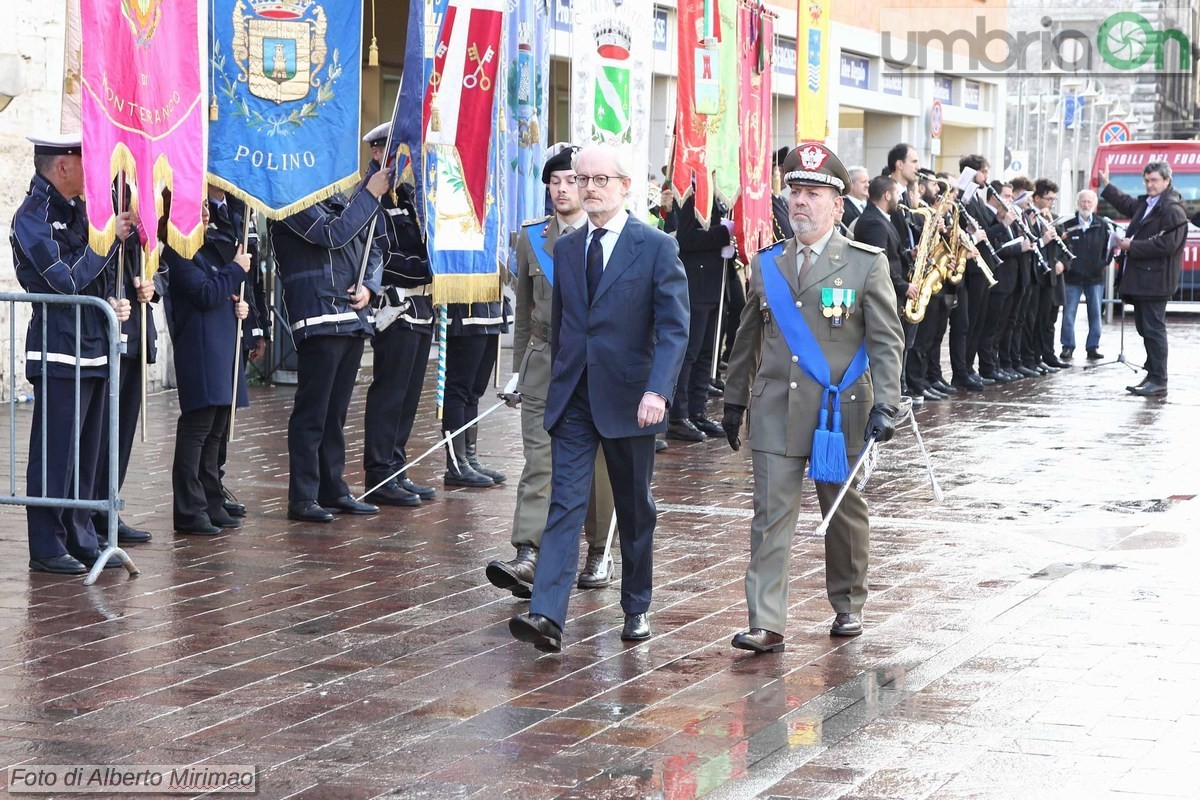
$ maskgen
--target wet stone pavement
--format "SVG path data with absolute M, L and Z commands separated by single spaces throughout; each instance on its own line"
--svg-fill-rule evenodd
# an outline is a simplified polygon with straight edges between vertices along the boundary
M 802 535 L 794 543 L 787 652 L 758 658 L 728 647 L 747 620 L 743 592 L 751 501 L 749 457 L 717 442 L 672 446 L 658 457 L 654 488 L 659 504 L 651 640 L 622 644 L 618 587 L 575 593 L 562 654 L 547 656 L 509 638 L 507 620 L 526 605 L 486 584 L 484 564 L 513 552 L 507 540 L 521 456 L 517 413 L 498 411 L 479 439 L 485 462 L 510 476 L 502 489 L 441 491 L 436 502 L 318 526 L 285 520 L 287 387 L 256 389 L 251 410 L 240 413 L 227 482 L 252 509 L 244 528 L 210 540 L 171 533 L 170 462 L 176 403 L 173 392 L 151 397 L 148 444 L 137 443 L 125 492 L 128 522 L 154 532 L 154 542 L 131 549 L 141 575 L 108 570 L 97 583 L 27 573 L 23 511 L 0 510 L 0 764 L 255 764 L 260 798 L 840 798 L 951 799 L 1200 797 L 1200 500 L 1200 319 L 1171 319 L 1172 394 L 1163 401 L 1134 398 L 1123 387 L 1139 378 L 1119 363 L 1084 367 L 926 406 L 916 413 L 946 498 L 935 505 L 910 429 L 887 446 L 868 490 L 874 523 L 865 636 L 831 640 L 819 539 Z M 361 482 L 362 385 L 351 408 L 349 479 Z M 438 438 L 429 395 L 410 449 L 419 453 Z M 18 409 L 17 472 L 23 477 L 29 406 Z M 440 488 L 441 465 L 430 460 L 413 471 Z M 800 530 L 819 522 L 810 485 Z M 1117 329 L 1108 327 L 1101 349 L 1117 355 Z M 1130 333 L 1128 357 L 1141 362 L 1141 341 Z

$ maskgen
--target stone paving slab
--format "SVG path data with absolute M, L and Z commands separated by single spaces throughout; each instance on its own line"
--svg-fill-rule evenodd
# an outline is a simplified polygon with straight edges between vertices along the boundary
M 874 517 L 866 635 L 848 642 L 829 638 L 820 539 L 800 535 L 794 543 L 787 652 L 758 658 L 728 648 L 729 637 L 746 623 L 743 589 L 752 488 L 748 457 L 716 442 L 672 446 L 658 458 L 654 489 L 660 504 L 651 641 L 622 644 L 618 588 L 575 593 L 562 655 L 542 655 L 508 637 L 507 619 L 525 605 L 491 588 L 482 573 L 489 558 L 505 557 L 520 459 L 518 415 L 500 411 L 479 439 L 485 462 L 511 476 L 501 489 L 443 491 L 434 503 L 316 527 L 285 519 L 288 387 L 255 388 L 230 457 L 228 483 L 252 509 L 245 528 L 203 541 L 170 533 L 170 459 L 176 404 L 173 392 L 150 398 L 147 444 L 137 443 L 126 489 L 126 520 L 155 534 L 153 543 L 132 549 L 141 576 L 109 571 L 95 585 L 27 572 L 23 512 L 0 508 L 0 756 L 1 764 L 253 764 L 261 798 L 931 798 L 1200 798 L 1200 583 L 1200 438 L 1198 434 L 1200 322 L 1172 317 L 1172 395 L 1147 401 L 1123 392 L 1137 377 L 1122 364 L 1084 367 L 926 406 L 916 413 L 946 499 L 935 505 L 910 431 L 888 446 L 867 491 Z M 350 482 L 360 481 L 363 386 L 357 389 L 348 424 Z M 439 438 L 431 406 L 423 409 L 410 450 L 419 453 Z M 29 406 L 17 408 L 16 476 L 23 478 Z M 818 523 L 815 499 L 806 488 L 801 531 Z M 415 467 L 415 478 L 440 484 L 441 465 Z M 1103 349 L 1115 357 L 1116 332 L 1109 328 Z M 8 486 L 8 458 L 2 458 L 0 486 Z M 1143 357 L 1131 334 L 1128 357 Z

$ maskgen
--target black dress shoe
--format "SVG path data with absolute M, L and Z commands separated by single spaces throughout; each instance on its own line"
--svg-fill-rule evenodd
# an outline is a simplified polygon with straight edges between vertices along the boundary
M 980 373 L 981 381 L 985 385 L 1009 383 L 1012 380 L 1007 373 L 1002 370 L 986 371 Z
M 1015 367 L 1015 371 L 1020 375 L 1027 377 L 1036 377 L 1041 374 L 1039 371 L 1023 365 Z
M 244 518 L 246 515 L 246 506 L 237 500 L 236 496 L 226 488 L 222 486 L 222 490 L 224 498 L 223 506 L 227 514 L 236 518 Z
M 183 535 L 210 536 L 214 536 L 222 533 L 222 529 L 206 519 L 193 521 L 176 521 L 174 525 L 175 533 Z
M 862 618 L 860 613 L 837 613 L 830 630 L 830 636 L 853 637 L 861 635 L 863 631 Z
M 655 441 L 654 449 L 656 453 L 667 450 L 669 446 L 665 440 L 656 438 Z
M 760 628 L 751 628 L 750 630 L 739 633 L 733 637 L 731 644 L 734 648 L 751 651 L 757 653 L 783 652 L 785 650 L 784 637 L 780 634 Z
M 522 545 L 517 548 L 517 556 L 511 561 L 492 560 L 486 567 L 485 575 L 492 585 L 509 591 L 518 598 L 527 599 L 531 597 L 533 583 L 538 555 L 538 548 L 530 545 Z
M 932 401 L 939 401 L 946 398 L 946 396 L 930 388 L 925 388 L 920 394 L 925 400 Z
M 689 420 L 696 428 L 708 437 L 724 439 L 725 432 L 721 425 L 714 421 L 704 416 L 693 416 Z
M 1097 350 L 1093 349 L 1087 351 L 1087 361 L 1094 361 L 1103 360 L 1104 356 Z
M 667 439 L 673 439 L 682 441 L 697 442 L 705 441 L 707 436 L 687 419 L 670 419 L 668 425 L 668 429 L 665 435 Z
M 326 501 L 320 501 L 320 506 L 330 511 L 354 515 L 373 515 L 379 512 L 378 506 L 357 500 L 351 495 L 344 496 Z
M 997 382 L 994 379 L 983 376 L 977 373 L 973 373 L 971 377 L 977 380 L 984 387 L 993 385 Z
M 101 552 L 100 548 L 89 551 L 77 552 L 72 554 L 75 558 L 86 566 L 90 570 L 99 559 Z M 105 568 L 118 568 L 124 566 L 118 557 L 113 556 L 108 559 L 105 564 Z
M 1071 365 L 1060 359 L 1052 353 L 1049 353 L 1042 358 L 1042 363 L 1047 365 L 1056 369 L 1065 369 L 1070 367 Z
M 145 543 L 151 541 L 152 536 L 149 532 L 133 528 L 129 526 L 121 520 L 118 520 L 118 527 L 117 531 L 119 544 L 136 544 Z M 107 540 L 107 527 L 105 525 L 101 534 L 101 528 L 96 528 L 102 540 Z
M 223 529 L 233 529 L 241 527 L 242 524 L 240 520 L 227 513 L 222 506 L 209 507 L 208 513 L 209 519 L 212 524 Z
M 983 391 L 983 383 L 974 381 L 969 378 L 958 379 L 957 378 L 952 381 L 954 387 L 967 392 L 978 391 Z
M 1044 362 L 1041 362 L 1037 365 L 1036 369 L 1043 374 L 1054 374 L 1060 371 L 1060 369 Z
M 437 493 L 435 488 L 414 483 L 409 477 L 405 476 L 397 481 L 400 487 L 406 491 L 417 495 L 422 501 L 435 500 Z
M 952 385 L 946 383 L 943 381 L 939 380 L 931 383 L 930 386 L 935 390 L 945 395 L 951 395 L 959 393 L 959 389 Z
M 31 571 L 56 574 L 75 575 L 85 574 L 90 570 L 80 561 L 67 553 L 57 556 L 38 559 L 31 557 L 29 561 L 29 567 Z
M 1072 360 L 1073 356 L 1074 348 L 1063 347 L 1058 357 L 1060 360 L 1065 361 Z
M 1154 381 L 1148 381 L 1143 384 L 1133 387 L 1127 387 L 1132 394 L 1143 397 L 1164 396 L 1167 394 L 1167 384 Z
M 371 492 L 369 496 L 376 504 L 403 507 L 417 507 L 421 505 L 421 498 L 416 494 L 403 489 L 397 481 L 393 479 Z M 377 481 L 368 481 L 372 486 Z
M 648 621 L 648 617 L 646 613 L 637 613 L 635 614 L 626 614 L 623 628 L 619 638 L 624 641 L 638 641 L 648 639 L 652 634 Z
M 312 500 L 288 502 L 287 518 L 298 521 L 328 523 L 333 521 L 334 513 Z
M 562 635 L 561 630 L 554 622 L 539 614 L 518 614 L 511 619 L 509 623 L 510 634 L 516 639 L 533 644 L 536 649 L 546 652 L 560 652 Z
M 614 570 L 614 564 L 611 554 L 606 558 L 603 548 L 589 548 L 584 568 L 577 580 L 577 588 L 584 589 L 602 588 L 611 584 Z

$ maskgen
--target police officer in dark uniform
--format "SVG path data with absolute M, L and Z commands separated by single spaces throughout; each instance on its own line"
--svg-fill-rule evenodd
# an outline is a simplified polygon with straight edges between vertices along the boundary
M 105 318 L 97 309 L 82 307 L 76 332 L 76 310 L 68 306 L 34 305 L 26 339 L 26 376 L 33 386 L 34 406 L 27 473 L 27 495 L 66 498 L 77 492 L 80 499 L 96 499 L 108 490 L 96 484 L 97 463 L 100 456 L 106 414 L 109 343 Z M 33 137 L 35 174 L 27 195 L 13 218 L 10 237 L 16 275 L 25 292 L 108 297 L 122 323 L 130 317 L 129 300 L 115 300 L 115 267 L 120 245 L 115 239 L 105 255 L 97 254 L 88 247 L 89 227 L 82 197 L 84 180 L 79 136 Z M 27 519 L 31 570 L 60 574 L 85 574 L 99 556 L 97 533 L 88 511 L 28 506 Z M 116 216 L 116 238 L 126 240 L 136 227 L 136 215 L 128 211 Z M 75 440 L 74 415 L 76 390 L 79 404 L 79 440 Z M 73 486 L 75 455 L 80 466 L 78 486 Z M 76 368 L 81 376 L 76 388 Z
M 448 317 L 446 372 L 442 427 L 444 435 L 457 430 L 479 414 L 479 402 L 492 380 L 497 357 L 499 334 L 507 331 L 513 310 L 506 296 L 499 301 L 449 304 L 446 308 Z M 447 450 L 447 467 L 444 477 L 444 485 L 475 488 L 497 486 L 506 480 L 504 473 L 484 467 L 478 457 L 477 445 L 478 425 L 476 424 L 454 438 Z
M 369 225 L 380 209 L 379 200 L 391 186 L 390 172 L 384 169 L 373 174 L 351 198 L 339 194 L 282 220 L 271 222 L 269 227 L 283 289 L 291 334 L 296 344 L 298 363 L 295 402 L 288 429 L 289 463 L 290 468 L 288 518 L 308 522 L 332 522 L 335 513 L 376 514 L 379 507 L 354 499 L 344 479 L 345 449 L 343 429 L 366 338 L 373 333 L 368 310 L 372 297 L 380 292 L 383 248 L 387 246 L 384 226 L 375 226 L 373 241 L 367 242 Z M 361 287 L 357 284 L 365 249 L 371 248 Z
M 375 320 L 373 379 L 366 396 L 365 413 L 364 469 L 366 488 L 373 487 L 398 472 L 406 462 L 406 448 L 419 405 L 433 333 L 432 274 L 409 186 L 400 184 L 394 202 L 391 192 L 382 196 L 377 225 L 388 234 L 383 267 L 383 289 L 377 301 Z M 392 479 L 370 494 L 371 501 L 384 505 L 419 506 L 422 500 L 432 500 L 437 494 L 433 488 L 416 484 L 407 472 L 398 479 Z M 373 153 L 369 173 L 376 171 L 384 158 L 391 122 L 376 127 L 364 138 Z

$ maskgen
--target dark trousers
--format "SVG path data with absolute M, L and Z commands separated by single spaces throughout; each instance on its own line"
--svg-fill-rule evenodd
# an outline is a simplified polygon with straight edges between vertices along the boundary
M 1138 334 L 1143 338 L 1146 354 L 1145 367 L 1149 380 L 1166 385 L 1168 378 L 1167 366 L 1168 354 L 1168 343 L 1166 327 L 1166 300 L 1156 300 L 1127 297 L 1125 299 L 1134 305 L 1134 320 Z
M 211 514 L 222 507 L 224 499 L 220 475 L 220 451 L 230 421 L 230 405 L 210 406 L 181 413 L 177 421 L 176 437 L 172 475 L 174 524 L 176 528 L 207 527 L 211 522 Z
M 34 405 L 27 472 L 27 495 L 31 497 L 73 498 L 78 487 L 78 499 L 89 500 L 107 496 L 107 485 L 100 487 L 96 481 L 106 426 L 108 381 L 103 378 L 81 378 L 79 384 L 78 484 L 76 485 L 74 469 L 76 454 L 74 415 L 75 379 L 51 378 L 31 378 L 34 394 Z M 30 557 L 41 559 L 93 551 L 98 547 L 97 535 L 89 512 L 84 510 L 29 506 L 26 511 Z M 45 451 L 42 447 L 43 418 L 45 422 Z M 103 450 L 103 457 L 108 458 L 108 450 Z M 45 467 L 45 483 L 41 478 Z
M 575 391 L 557 425 L 550 431 L 552 454 L 551 502 L 536 569 L 530 612 L 548 617 L 561 628 L 565 627 L 569 599 L 577 571 L 580 532 L 586 519 L 597 449 L 602 446 L 611 483 L 619 533 L 622 562 L 621 605 L 625 614 L 644 613 L 650 606 L 652 590 L 653 537 L 656 521 L 656 507 L 650 490 L 654 463 L 654 439 L 652 435 L 613 439 L 603 438 L 595 428 L 586 392 Z
M 679 375 L 674 399 L 670 411 L 671 418 L 676 419 L 704 415 L 707 404 L 709 387 L 711 382 L 712 354 L 718 308 L 713 304 L 695 304 L 690 307 L 690 323 L 688 344 Z
M 904 345 L 901 364 L 901 386 L 902 392 L 918 393 L 925 387 L 919 386 L 913 390 L 911 378 L 908 371 L 909 356 L 912 348 L 915 344 L 916 337 L 919 324 L 910 323 L 903 316 L 903 304 L 900 308 L 902 329 L 904 336 Z
M 130 358 L 122 357 L 120 361 L 118 397 L 118 461 L 119 467 L 118 488 L 123 486 L 127 471 L 132 448 L 140 416 L 142 379 L 140 358 Z M 101 458 L 97 474 L 97 486 L 106 487 L 108 482 L 108 464 L 106 458 Z M 107 429 L 107 415 L 104 415 L 103 426 Z
M 345 462 L 344 428 L 349 404 L 364 347 L 364 339 L 358 336 L 312 336 L 298 343 L 296 350 L 298 358 L 297 385 L 288 431 L 289 467 L 289 502 L 331 500 L 350 494 L 343 477 Z
M 1056 355 L 1055 338 L 1055 329 L 1059 314 L 1060 305 L 1059 300 L 1059 287 L 1051 285 L 1043 288 L 1039 294 L 1038 323 L 1037 339 L 1039 343 L 1041 359 Z
M 993 291 L 987 295 L 987 305 L 983 323 L 978 352 L 979 364 L 979 372 L 986 377 L 997 371 L 1001 364 L 999 353 L 1002 329 L 1008 319 L 1013 301 L 1013 294 Z
M 947 331 L 952 319 L 952 308 L 956 309 L 959 301 L 957 294 L 943 294 L 939 298 L 935 298 L 936 308 L 934 312 L 936 316 L 935 325 L 926 357 L 926 371 L 925 376 L 928 383 L 939 382 L 946 383 L 945 377 L 942 370 L 942 359 L 941 354 Z
M 1046 316 L 1054 313 L 1055 286 L 1038 282 L 1031 287 L 1029 305 L 1026 313 L 1021 351 L 1022 363 L 1030 367 L 1035 367 L 1048 355 L 1053 353 L 1052 336 L 1047 340 Z M 1050 327 L 1052 333 L 1053 324 L 1051 320 Z
M 936 296 L 930 299 L 924 318 L 915 327 L 913 342 L 907 353 L 906 360 L 906 370 L 908 385 L 915 394 L 929 388 L 928 373 L 931 353 L 935 345 L 939 325 L 945 312 L 941 297 Z
M 744 282 L 741 274 L 731 266 L 727 271 L 725 312 L 721 331 L 724 336 L 724 342 L 721 353 L 721 361 L 728 362 L 734 346 L 742 312 L 746 303 Z
M 958 318 L 965 318 L 966 322 L 965 326 L 955 327 L 952 316 L 951 337 L 951 359 L 954 378 L 962 379 L 974 371 L 974 365 L 980 350 L 980 343 L 987 317 L 988 301 L 991 289 L 981 271 L 969 266 L 964 281 L 966 289 L 965 296 L 961 287 L 959 293 L 959 307 L 955 312 Z
M 1014 292 L 1009 314 L 1001 330 L 998 354 L 999 364 L 1005 368 L 1014 368 L 1022 364 L 1022 345 L 1024 337 L 1025 324 L 1033 288 L 1027 284 L 1017 288 Z
M 407 444 L 419 405 L 431 343 L 431 333 L 416 331 L 396 322 L 372 338 L 374 355 L 373 380 L 367 392 L 365 406 L 364 473 L 368 487 L 390 476 L 405 464 Z
M 479 401 L 492 381 L 497 355 L 498 334 L 451 336 L 447 338 L 446 382 L 444 395 L 442 429 L 447 432 L 457 430 L 479 414 Z

